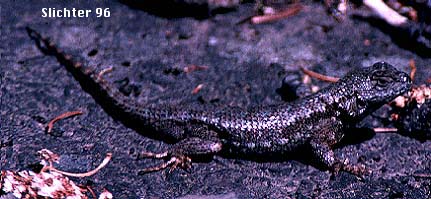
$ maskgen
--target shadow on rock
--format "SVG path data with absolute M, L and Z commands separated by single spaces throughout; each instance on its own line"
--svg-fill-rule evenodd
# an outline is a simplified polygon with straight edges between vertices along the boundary
M 384 21 L 378 18 L 372 17 L 367 17 L 355 15 L 354 14 L 353 19 L 367 22 L 374 27 L 378 28 L 383 32 L 391 37 L 392 41 L 400 47 L 408 50 L 413 52 L 418 55 L 424 58 L 431 58 L 431 32 L 428 31 L 423 23 L 423 25 L 409 22 L 400 27 L 395 27 L 388 24 Z

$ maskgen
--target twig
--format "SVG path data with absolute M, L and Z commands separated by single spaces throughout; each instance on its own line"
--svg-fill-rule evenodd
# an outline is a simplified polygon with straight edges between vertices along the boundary
M 392 132 L 396 132 L 399 130 L 395 128 L 375 128 L 373 129 L 375 133 L 381 133 Z
M 427 174 L 423 173 L 421 174 L 413 174 L 414 177 L 429 178 L 431 178 L 431 174 Z
M 203 84 L 199 84 L 198 86 L 193 89 L 191 93 L 193 94 L 197 94 L 203 87 Z
M 71 112 L 67 112 L 60 115 L 55 118 L 48 123 L 47 128 L 47 133 L 51 133 L 54 123 L 58 121 L 59 120 L 63 119 L 77 115 L 83 114 L 83 112 L 81 111 L 73 111 Z
M 208 66 L 191 65 L 189 65 L 185 67 L 184 67 L 183 71 L 186 73 L 189 73 L 195 71 L 201 70 L 205 70 L 209 68 Z
M 278 20 L 292 16 L 298 13 L 302 10 L 303 6 L 300 4 L 295 4 L 285 10 L 278 13 L 265 15 L 251 17 L 251 23 L 254 24 L 258 24 L 270 22 Z
M 363 0 L 364 5 L 365 5 L 370 8 L 376 13 L 384 20 L 388 23 L 393 26 L 399 26 L 407 22 L 407 18 L 399 14 L 395 11 L 389 7 L 381 0 Z
M 97 198 L 96 194 L 95 193 L 92 189 L 91 186 L 87 185 L 86 184 L 85 189 L 87 189 L 88 190 L 93 197 L 93 198 Z
M 415 63 L 416 62 L 412 59 L 410 59 L 409 63 L 410 69 L 411 67 L 410 77 L 413 81 L 414 80 L 415 74 L 417 69 Z
M 103 69 L 103 70 L 99 72 L 97 76 L 97 80 L 100 80 L 103 76 L 105 74 L 113 71 L 113 67 L 111 65 L 111 67 Z
M 99 171 L 101 169 L 107 165 L 107 164 L 110 160 L 112 156 L 112 154 L 108 152 L 105 158 L 99 166 L 93 170 L 83 173 L 73 173 L 61 171 L 57 169 L 52 166 L 47 166 L 47 168 L 43 170 L 48 170 L 60 173 L 61 174 L 66 176 L 79 177 L 87 177 L 93 175 Z
M 312 77 L 323 81 L 332 82 L 337 82 L 340 78 L 328 76 L 320 74 L 310 70 L 306 69 L 302 67 L 301 66 L 301 71 L 306 74 Z

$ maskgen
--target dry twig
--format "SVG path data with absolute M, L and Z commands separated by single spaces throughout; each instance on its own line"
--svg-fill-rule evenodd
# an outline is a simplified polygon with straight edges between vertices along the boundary
M 111 67 L 103 69 L 103 70 L 99 72 L 97 76 L 97 80 L 100 80 L 103 76 L 104 75 L 107 73 L 108 73 L 113 71 L 113 67 L 111 65 Z
M 428 178 L 431 178 L 431 174 L 427 174 L 423 173 L 425 174 L 413 174 L 414 177 Z
M 381 0 L 363 0 L 363 3 L 368 7 L 372 9 L 378 15 L 384 20 L 388 23 L 393 26 L 399 26 L 406 23 L 408 20 L 407 18 L 399 14 L 395 11 L 389 7 Z
M 397 132 L 399 130 L 395 128 L 373 128 L 374 132 L 377 133 L 393 132 Z
M 186 73 L 189 73 L 195 71 L 201 70 L 205 70 L 209 68 L 208 66 L 191 65 L 189 65 L 185 67 L 184 67 L 183 71 Z
M 331 82 L 333 83 L 338 81 L 340 78 L 328 76 L 320 74 L 310 70 L 306 69 L 302 67 L 301 66 L 301 71 L 306 74 L 310 76 L 311 77 L 324 81 Z
M 202 84 L 200 84 L 194 88 L 191 93 L 193 94 L 197 94 L 203 87 L 205 85 Z
M 48 123 L 47 128 L 47 133 L 51 133 L 54 123 L 58 121 L 59 120 L 63 119 L 77 115 L 80 115 L 84 113 L 81 111 L 73 111 L 71 112 L 67 112 L 60 115 L 56 117 Z
M 286 18 L 294 15 L 298 13 L 302 10 L 303 6 L 300 4 L 295 4 L 285 10 L 274 14 L 270 14 L 258 16 L 255 16 L 251 18 L 251 23 L 254 24 L 258 24 L 270 22 Z
M 43 168 L 42 170 L 47 170 L 56 172 L 66 176 L 77 177 L 87 177 L 93 175 L 98 172 L 98 171 L 104 167 L 105 167 L 112 157 L 112 154 L 108 152 L 106 156 L 100 165 L 96 168 L 90 171 L 83 173 L 72 173 L 59 170 L 53 167 L 51 162 L 48 159 L 49 165 Z
M 411 69 L 410 76 L 411 79 L 414 80 L 415 74 L 417 69 L 415 63 L 416 62 L 412 59 L 409 60 L 409 65 Z

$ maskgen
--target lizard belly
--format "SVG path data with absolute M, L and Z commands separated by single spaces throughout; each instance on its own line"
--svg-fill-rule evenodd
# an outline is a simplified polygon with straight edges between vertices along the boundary
M 276 130 L 267 130 L 258 132 L 254 131 L 250 131 L 239 133 L 233 134 L 242 136 L 232 136 L 227 139 L 223 139 L 224 146 L 227 147 L 230 153 L 255 154 L 283 153 L 287 153 L 295 150 L 309 142 L 310 137 L 307 133 L 299 132 L 288 132 L 285 130 L 278 131 Z

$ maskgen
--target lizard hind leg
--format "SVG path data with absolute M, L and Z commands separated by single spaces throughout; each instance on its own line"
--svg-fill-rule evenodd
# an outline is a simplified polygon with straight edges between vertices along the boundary
M 139 173 L 141 174 L 158 171 L 170 167 L 169 172 L 170 172 L 179 167 L 183 169 L 187 169 L 191 167 L 191 157 L 206 155 L 212 155 L 220 151 L 222 146 L 221 141 L 215 138 L 208 139 L 204 139 L 196 137 L 189 137 L 173 145 L 173 147 L 167 151 L 160 153 L 143 152 L 141 157 L 147 158 L 160 159 L 170 159 L 163 163 L 156 166 L 143 169 Z

